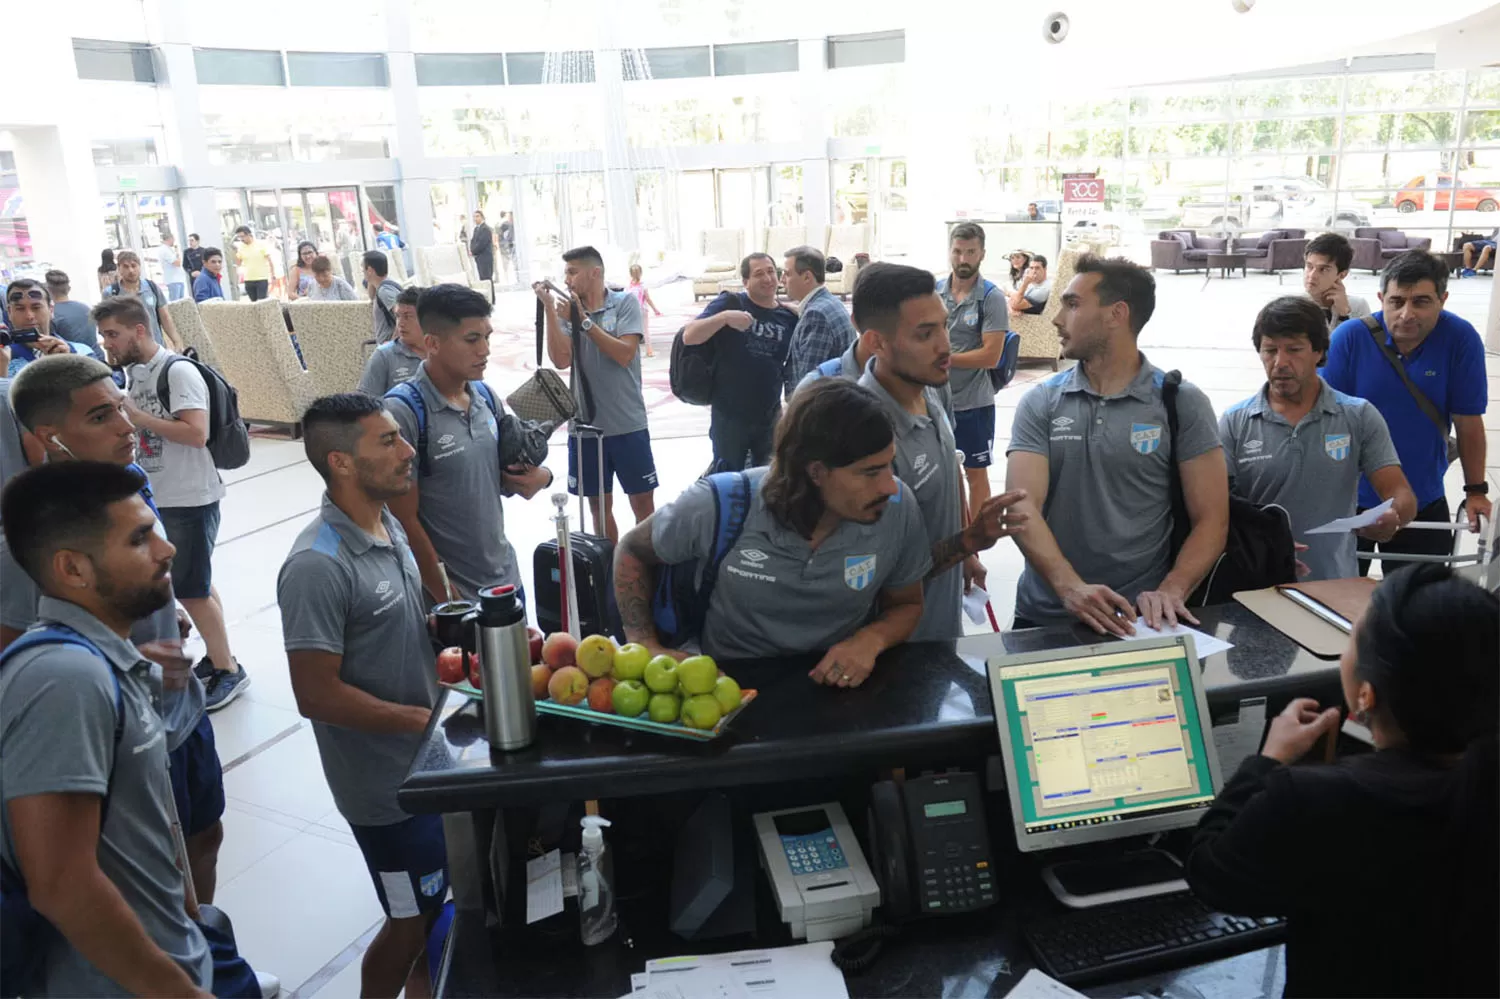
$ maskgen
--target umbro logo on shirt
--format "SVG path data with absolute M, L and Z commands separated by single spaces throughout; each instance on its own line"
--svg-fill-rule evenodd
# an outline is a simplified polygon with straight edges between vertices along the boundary
M 765 552 L 754 549 L 750 549 L 739 552 L 740 556 L 745 560 L 751 563 L 758 564 L 763 563 L 769 556 Z
M 1259 451 L 1263 446 L 1263 442 L 1259 439 L 1247 441 L 1245 444 L 1243 450 L 1248 451 Z
M 919 473 L 924 470 L 928 462 L 928 455 L 924 453 L 916 456 L 913 460 L 913 470 Z
M 383 580 L 376 586 L 375 591 L 377 596 L 385 596 L 390 590 L 392 585 L 390 581 L 387 580 Z
M 1064 416 L 1060 416 L 1051 421 L 1053 427 L 1060 429 L 1064 429 L 1071 426 L 1075 422 L 1072 417 Z
M 439 438 L 437 442 L 440 447 L 447 448 L 452 446 L 455 441 L 455 436 L 452 434 L 445 434 Z

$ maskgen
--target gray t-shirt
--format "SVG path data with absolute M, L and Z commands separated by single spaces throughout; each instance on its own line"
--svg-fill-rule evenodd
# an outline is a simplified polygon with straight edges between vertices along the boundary
M 930 565 L 930 549 L 920 507 L 904 484 L 875 524 L 845 521 L 814 551 L 803 536 L 779 523 L 765 505 L 759 486 L 767 470 L 748 470 L 756 491 L 741 536 L 721 565 L 700 638 L 704 652 L 717 658 L 754 658 L 784 656 L 827 648 L 849 637 L 872 618 L 879 592 L 922 581 Z M 707 558 L 711 553 L 718 511 L 712 485 L 701 479 L 651 517 L 653 549 L 664 564 Z
M 573 386 L 578 403 L 580 420 L 596 427 L 607 437 L 635 432 L 647 428 L 647 417 L 641 384 L 641 364 L 638 352 L 633 354 L 629 365 L 621 365 L 604 353 L 587 333 L 582 333 L 575 343 Z M 589 314 L 589 318 L 604 331 L 618 337 L 644 335 L 640 305 L 632 293 L 607 291 L 603 306 Z M 587 380 L 595 411 L 590 413 L 583 387 L 583 380 Z M 566 333 L 570 333 L 570 325 L 564 313 L 560 327 Z
M 168 772 L 168 748 L 160 715 L 162 670 L 78 606 L 43 597 L 40 619 L 65 625 L 92 641 L 109 660 L 108 664 L 87 650 L 67 645 L 49 645 L 15 654 L 0 675 L 0 795 L 7 807 L 0 811 L 5 861 L 17 865 L 9 804 L 17 798 L 49 794 L 108 794 L 109 801 L 99 834 L 97 862 L 142 924 L 149 937 L 203 989 L 212 981 L 212 959 L 202 933 L 184 912 L 185 881 L 178 867 L 172 826 L 177 817 Z M 69 996 L 122 995 L 126 990 L 107 977 L 63 939 L 48 951 L 40 995 Z M 113 734 L 118 718 L 111 669 L 119 683 L 124 711 L 122 732 L 117 753 Z
M 340 655 L 339 679 L 385 702 L 431 708 L 439 697 L 431 645 L 426 628 L 427 605 L 417 564 L 398 521 L 385 510 L 381 518 L 391 542 L 382 542 L 361 529 L 324 494 L 320 515 L 299 534 L 279 573 L 277 591 L 286 652 L 317 651 Z M 314 720 L 312 724 L 328 785 L 341 815 L 354 826 L 378 826 L 395 824 L 409 817 L 397 804 L 396 791 L 407 774 L 421 741 L 421 734 L 373 734 Z
M 424 359 L 410 350 L 398 337 L 382 345 L 373 351 L 364 368 L 358 388 L 359 391 L 377 397 L 383 397 L 392 387 L 413 377 Z
M 1358 574 L 1354 533 L 1306 535 L 1308 529 L 1356 513 L 1360 477 L 1400 462 L 1384 418 L 1370 402 L 1340 393 L 1320 380 L 1320 395 L 1313 407 L 1294 428 L 1270 406 L 1264 390 L 1228 409 L 1218 423 L 1233 493 L 1258 505 L 1276 503 L 1288 511 L 1294 536 L 1309 548 L 1298 556 L 1310 569 L 1309 580 L 1352 578 Z
M 521 582 L 513 548 L 505 536 L 498 445 L 501 426 L 478 391 L 471 388 L 469 412 L 460 411 L 437 391 L 426 373 L 425 361 L 409 381 L 420 391 L 426 405 L 429 473 L 418 478 L 419 496 L 418 518 L 440 558 L 445 564 L 451 581 L 466 599 L 476 599 L 479 588 Z M 397 422 L 404 438 L 415 448 L 419 441 L 414 411 L 398 399 L 386 399 L 386 407 Z M 507 432 L 519 432 L 514 415 L 502 413 Z
M 937 281 L 937 291 L 948 310 L 948 327 L 952 352 L 956 354 L 981 348 L 984 334 L 1009 331 L 1008 309 L 1005 298 L 998 288 L 980 276 L 969 293 L 961 302 L 950 291 L 951 276 Z M 994 390 L 986 369 L 959 368 L 955 366 L 951 373 L 954 410 L 963 411 L 994 406 Z
M 1087 583 L 1107 585 L 1133 603 L 1139 593 L 1156 588 L 1171 568 L 1170 542 L 1173 520 L 1169 498 L 1173 468 L 1220 446 L 1212 406 L 1202 391 L 1184 381 L 1176 398 L 1179 421 L 1177 454 L 1173 454 L 1162 391 L 1164 374 L 1141 355 L 1141 372 L 1123 392 L 1103 398 L 1091 386 L 1081 365 L 1057 374 L 1027 392 L 1018 406 L 1007 454 L 1019 451 L 1041 454 L 1049 460 L 1049 489 L 1042 513 L 1065 558 Z M 1047 581 L 1028 563 L 1017 588 L 1016 614 L 1034 622 L 1072 619 Z
M 341 276 L 334 275 L 330 284 L 326 289 L 317 283 L 316 279 L 312 279 L 311 285 L 305 295 L 299 292 L 299 297 L 312 301 L 360 301 L 361 297 L 355 289 Z
M 90 308 L 84 303 L 71 300 L 53 304 L 53 331 L 63 339 L 85 346 L 93 357 L 102 359 L 102 353 L 98 344 L 97 329 L 90 316 Z
M 896 432 L 895 474 L 914 492 L 926 529 L 929 547 L 960 532 L 963 525 L 958 479 L 960 471 L 952 428 L 937 390 L 929 387 L 923 392 L 928 415 L 919 417 L 907 412 L 875 378 L 876 359 L 872 359 L 859 384 L 873 392 L 885 408 Z M 924 613 L 911 640 L 952 640 L 963 636 L 962 613 L 963 576 L 961 564 L 924 583 Z
M 1050 295 L 1052 285 L 1050 279 L 1029 286 L 1024 293 L 1025 300 L 1035 307 L 1042 307 L 1046 305 Z
M 394 312 L 397 299 L 401 291 L 400 285 L 387 277 L 377 288 L 376 297 L 372 302 L 373 328 L 373 337 L 379 345 L 394 339 L 396 326 Z

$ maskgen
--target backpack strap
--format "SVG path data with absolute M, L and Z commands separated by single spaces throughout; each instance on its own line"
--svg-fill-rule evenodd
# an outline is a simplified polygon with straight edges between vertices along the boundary
M 138 494 L 143 498 L 154 514 L 160 518 L 160 513 L 154 499 L 154 493 L 150 484 L 149 477 L 145 470 L 135 463 L 131 463 L 127 468 L 140 476 L 144 484 Z
M 392 387 L 386 394 L 385 398 L 398 400 L 412 410 L 417 426 L 417 440 L 414 445 L 418 455 L 418 477 L 429 475 L 431 470 L 428 449 L 427 412 L 420 390 L 409 382 L 404 382 Z
M 168 357 L 159 374 L 156 392 L 160 404 L 169 417 L 173 414 L 170 405 L 170 390 L 169 373 L 172 366 L 179 361 L 184 359 L 183 355 L 174 355 Z
M 707 478 L 714 491 L 716 514 L 714 546 L 704 570 L 699 590 L 701 605 L 706 613 L 721 565 L 742 534 L 748 515 L 753 488 L 748 475 L 742 471 L 714 473 Z

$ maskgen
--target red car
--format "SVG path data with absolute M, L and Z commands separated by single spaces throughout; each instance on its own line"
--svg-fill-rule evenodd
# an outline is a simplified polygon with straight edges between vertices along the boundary
M 1476 210 L 1486 212 L 1495 211 L 1500 205 L 1500 190 L 1470 187 L 1458 190 L 1456 209 L 1460 211 Z M 1424 207 L 1426 176 L 1417 176 L 1410 180 L 1396 195 L 1396 209 L 1402 213 L 1418 211 Z M 1452 175 L 1439 174 L 1436 183 L 1436 210 L 1445 211 L 1450 207 L 1449 191 L 1453 185 Z

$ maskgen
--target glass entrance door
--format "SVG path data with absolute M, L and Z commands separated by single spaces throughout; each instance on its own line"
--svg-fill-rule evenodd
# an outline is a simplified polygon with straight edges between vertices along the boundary
M 494 236 L 494 279 L 497 284 L 507 287 L 517 282 L 515 250 L 515 186 L 509 177 L 477 182 L 477 204 Z
M 559 273 L 561 269 L 560 255 L 562 251 L 562 221 L 558 177 L 554 175 L 529 175 L 521 179 L 521 231 L 518 235 L 518 246 L 525 255 L 522 265 L 528 270 L 531 280 Z

